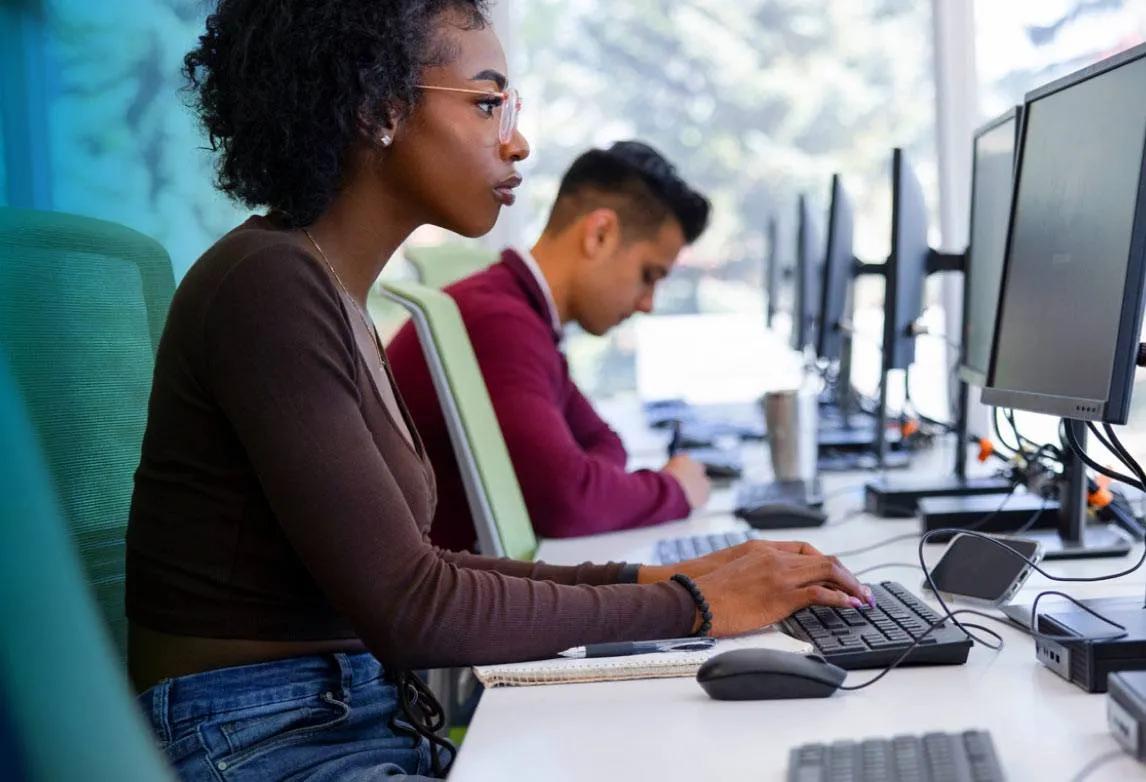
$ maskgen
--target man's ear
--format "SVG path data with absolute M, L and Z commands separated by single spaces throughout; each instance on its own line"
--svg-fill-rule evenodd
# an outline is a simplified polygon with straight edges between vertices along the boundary
M 607 208 L 599 208 L 588 213 L 581 219 L 582 229 L 582 251 L 585 256 L 591 259 L 610 256 L 620 241 L 620 227 L 618 215 L 614 210 Z

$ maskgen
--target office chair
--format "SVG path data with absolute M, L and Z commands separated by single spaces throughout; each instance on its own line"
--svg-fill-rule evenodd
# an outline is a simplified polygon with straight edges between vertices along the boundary
M 24 780 L 162 780 L 174 778 L 156 748 L 154 738 L 136 706 L 116 650 L 84 576 L 84 571 L 52 488 L 52 476 L 5 358 L 0 357 L 0 441 L 5 444 L 6 459 L 0 460 L 0 586 L 0 727 L 3 731 L 4 768 Z
M 466 244 L 453 243 L 434 246 L 406 247 L 403 255 L 413 267 L 420 283 L 431 288 L 441 289 L 454 282 L 482 270 L 497 261 L 497 253 L 484 248 Z
M 125 533 L 135 470 L 138 466 L 157 346 L 175 286 L 169 258 L 157 242 L 121 226 L 78 216 L 0 208 L 0 342 L 8 352 L 12 372 L 39 437 L 65 515 L 114 640 L 123 651 L 126 623 L 123 604 Z
M 457 306 L 449 295 L 421 284 L 391 282 L 383 285 L 384 295 L 409 311 L 433 381 L 459 467 L 483 555 L 532 560 L 538 544 L 489 395 Z M 475 684 L 468 669 L 442 669 L 429 672 L 428 683 L 445 707 L 447 724 L 455 725 Z
M 449 295 L 417 283 L 391 282 L 383 285 L 384 294 L 410 312 L 443 412 L 450 438 L 457 458 L 482 553 L 491 556 L 530 560 L 534 557 L 538 543 L 486 386 L 457 306 Z

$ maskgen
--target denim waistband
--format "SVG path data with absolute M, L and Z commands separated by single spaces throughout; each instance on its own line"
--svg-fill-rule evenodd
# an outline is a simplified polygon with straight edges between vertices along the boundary
M 172 724 L 207 718 L 216 713 L 313 697 L 327 692 L 347 694 L 356 687 L 377 681 L 384 673 L 382 665 L 369 653 L 333 653 L 292 658 L 220 669 L 163 680 L 141 695 L 143 706 Z

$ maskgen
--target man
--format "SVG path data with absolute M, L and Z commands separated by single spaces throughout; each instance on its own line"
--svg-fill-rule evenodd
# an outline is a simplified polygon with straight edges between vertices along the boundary
M 560 345 L 564 325 L 574 321 L 591 334 L 602 335 L 636 312 L 651 312 L 655 285 L 669 274 L 682 248 L 697 239 L 707 224 L 710 203 L 678 177 L 673 166 L 651 147 L 634 140 L 581 154 L 565 174 L 544 232 L 530 251 L 507 249 L 498 264 L 445 288 L 458 305 L 486 383 L 535 530 L 543 537 L 569 537 L 642 526 L 684 517 L 707 501 L 710 487 L 702 465 L 686 456 L 675 456 L 660 470 L 625 471 L 627 455 L 619 438 L 596 413 L 572 381 Z M 473 549 L 476 534 L 444 419 L 414 329 L 407 323 L 386 351 L 396 378 L 437 474 L 439 503 L 430 534 L 436 545 L 455 550 Z

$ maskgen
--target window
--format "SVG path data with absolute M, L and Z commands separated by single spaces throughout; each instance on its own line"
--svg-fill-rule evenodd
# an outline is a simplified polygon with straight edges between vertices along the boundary
M 763 324 L 763 260 L 768 216 L 781 218 L 781 256 L 792 262 L 797 195 L 807 193 L 824 228 L 831 174 L 840 171 L 856 207 L 855 254 L 865 261 L 881 262 L 890 246 L 890 171 L 892 146 L 905 147 L 934 209 L 936 184 L 930 4 L 900 0 L 866 0 L 844 3 L 821 0 L 756 0 L 734 3 L 717 0 L 643 0 L 619 4 L 593 0 L 532 0 L 515 4 L 514 73 L 527 103 L 521 126 L 534 147 L 519 208 L 527 211 L 528 238 L 540 232 L 561 175 L 573 158 L 585 149 L 632 136 L 657 146 L 693 184 L 708 194 L 715 206 L 712 226 L 696 247 L 690 248 L 658 296 L 658 314 L 755 314 Z M 634 388 L 635 329 L 628 323 L 603 340 L 575 334 L 566 342 L 571 364 L 581 386 L 598 396 Z M 872 392 L 878 379 L 878 342 L 882 321 L 882 282 L 867 278 L 857 289 L 856 385 Z M 944 344 L 938 339 L 920 341 L 920 371 L 913 374 L 913 398 L 944 407 Z

